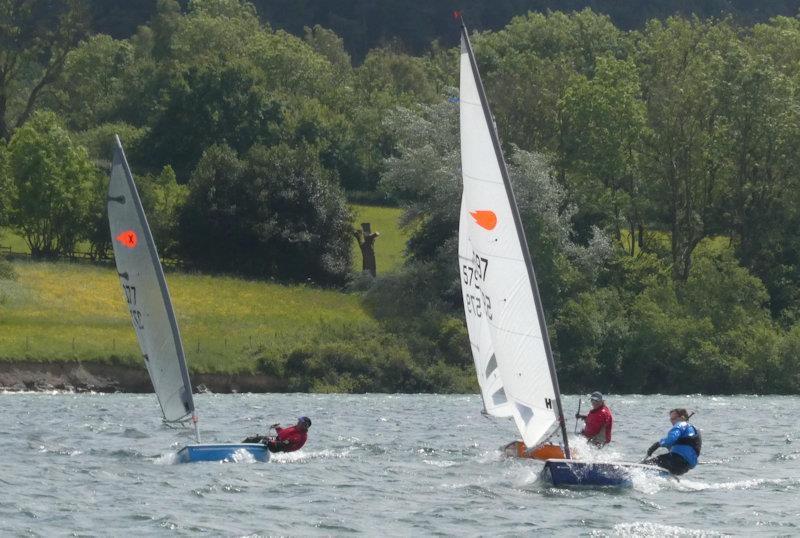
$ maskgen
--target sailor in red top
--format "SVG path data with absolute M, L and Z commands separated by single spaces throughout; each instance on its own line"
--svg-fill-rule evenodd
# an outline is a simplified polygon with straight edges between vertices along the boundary
M 603 396 L 600 392 L 595 391 L 591 394 L 590 399 L 592 406 L 592 410 L 586 415 L 575 414 L 576 419 L 584 419 L 585 425 L 581 433 L 586 437 L 588 441 L 599 447 L 611 442 L 613 418 L 610 410 L 605 404 Z
M 307 431 L 311 424 L 311 420 L 307 417 L 300 417 L 296 425 L 283 428 L 278 424 L 271 425 L 276 431 L 277 435 L 275 437 L 263 436 L 254 436 L 246 438 L 243 443 L 264 443 L 271 452 L 290 452 L 298 450 L 304 445 L 307 439 Z

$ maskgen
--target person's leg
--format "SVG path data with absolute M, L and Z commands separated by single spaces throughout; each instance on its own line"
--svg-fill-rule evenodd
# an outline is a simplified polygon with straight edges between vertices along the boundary
M 266 439 L 264 436 L 256 435 L 254 436 L 250 436 L 243 440 L 242 443 L 258 443 L 262 442 Z
M 678 455 L 671 453 L 661 454 L 651 462 L 667 470 L 672 474 L 677 475 L 685 474 L 689 470 L 689 466 L 685 459 Z
M 672 469 L 669 469 L 671 473 L 677 476 L 682 475 L 689 471 L 690 469 L 688 462 L 681 456 L 677 454 L 671 454 L 673 457 Z

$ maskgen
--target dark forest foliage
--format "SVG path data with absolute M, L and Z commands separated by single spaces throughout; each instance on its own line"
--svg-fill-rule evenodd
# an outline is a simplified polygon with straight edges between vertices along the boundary
M 638 2 L 624 2 L 616 0 L 495 0 L 488 2 L 481 0 L 454 0 L 434 2 L 422 0 L 252 0 L 261 18 L 276 28 L 284 29 L 296 35 L 302 35 L 305 27 L 319 25 L 332 30 L 342 38 L 350 54 L 359 61 L 371 49 L 397 42 L 410 54 L 424 53 L 435 40 L 449 47 L 457 44 L 458 34 L 452 22 L 452 11 L 461 10 L 471 28 L 481 31 L 502 29 L 512 17 L 530 12 L 545 13 L 549 11 L 571 12 L 589 8 L 598 13 L 606 14 L 617 27 L 624 30 L 641 29 L 650 19 L 665 19 L 673 15 L 723 18 L 730 15 L 738 24 L 747 25 L 763 22 L 774 16 L 796 16 L 800 7 L 796 0 L 674 0 Z M 157 0 L 131 0 L 121 3 L 92 0 L 92 24 L 95 32 L 108 34 L 116 38 L 126 38 L 133 34 L 138 26 L 146 24 L 156 10 Z M 190 1 L 180 0 L 181 6 L 186 9 Z

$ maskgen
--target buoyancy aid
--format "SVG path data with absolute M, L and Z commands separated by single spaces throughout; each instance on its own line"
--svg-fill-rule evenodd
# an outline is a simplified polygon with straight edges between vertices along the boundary
M 675 444 L 682 445 L 687 445 L 693 448 L 698 457 L 701 452 L 702 444 L 702 440 L 700 431 L 695 428 L 694 426 L 690 425 L 689 428 L 686 428 L 685 435 L 681 437 L 677 440 Z M 691 434 L 690 429 L 694 432 L 694 435 Z

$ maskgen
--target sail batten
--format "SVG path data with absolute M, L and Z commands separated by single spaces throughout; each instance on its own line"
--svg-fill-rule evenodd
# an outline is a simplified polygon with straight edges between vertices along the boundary
M 141 202 L 121 144 L 117 136 L 107 201 L 109 223 L 116 266 L 137 339 L 165 421 L 170 422 L 180 421 L 193 414 L 195 409 L 185 356 L 177 322 L 161 264 Z
M 569 453 L 557 379 L 531 258 L 502 151 L 466 30 L 462 22 L 461 31 L 460 85 L 460 128 L 463 187 L 459 239 L 459 258 L 472 261 L 471 269 L 461 262 L 465 313 L 470 334 L 481 324 L 490 330 L 488 336 L 497 366 L 492 375 L 497 375 L 496 388 L 501 385 L 505 399 L 504 410 L 510 413 L 525 443 L 529 446 L 537 445 L 560 421 L 567 458 Z M 484 371 L 489 362 L 474 356 L 483 398 L 486 403 Z

